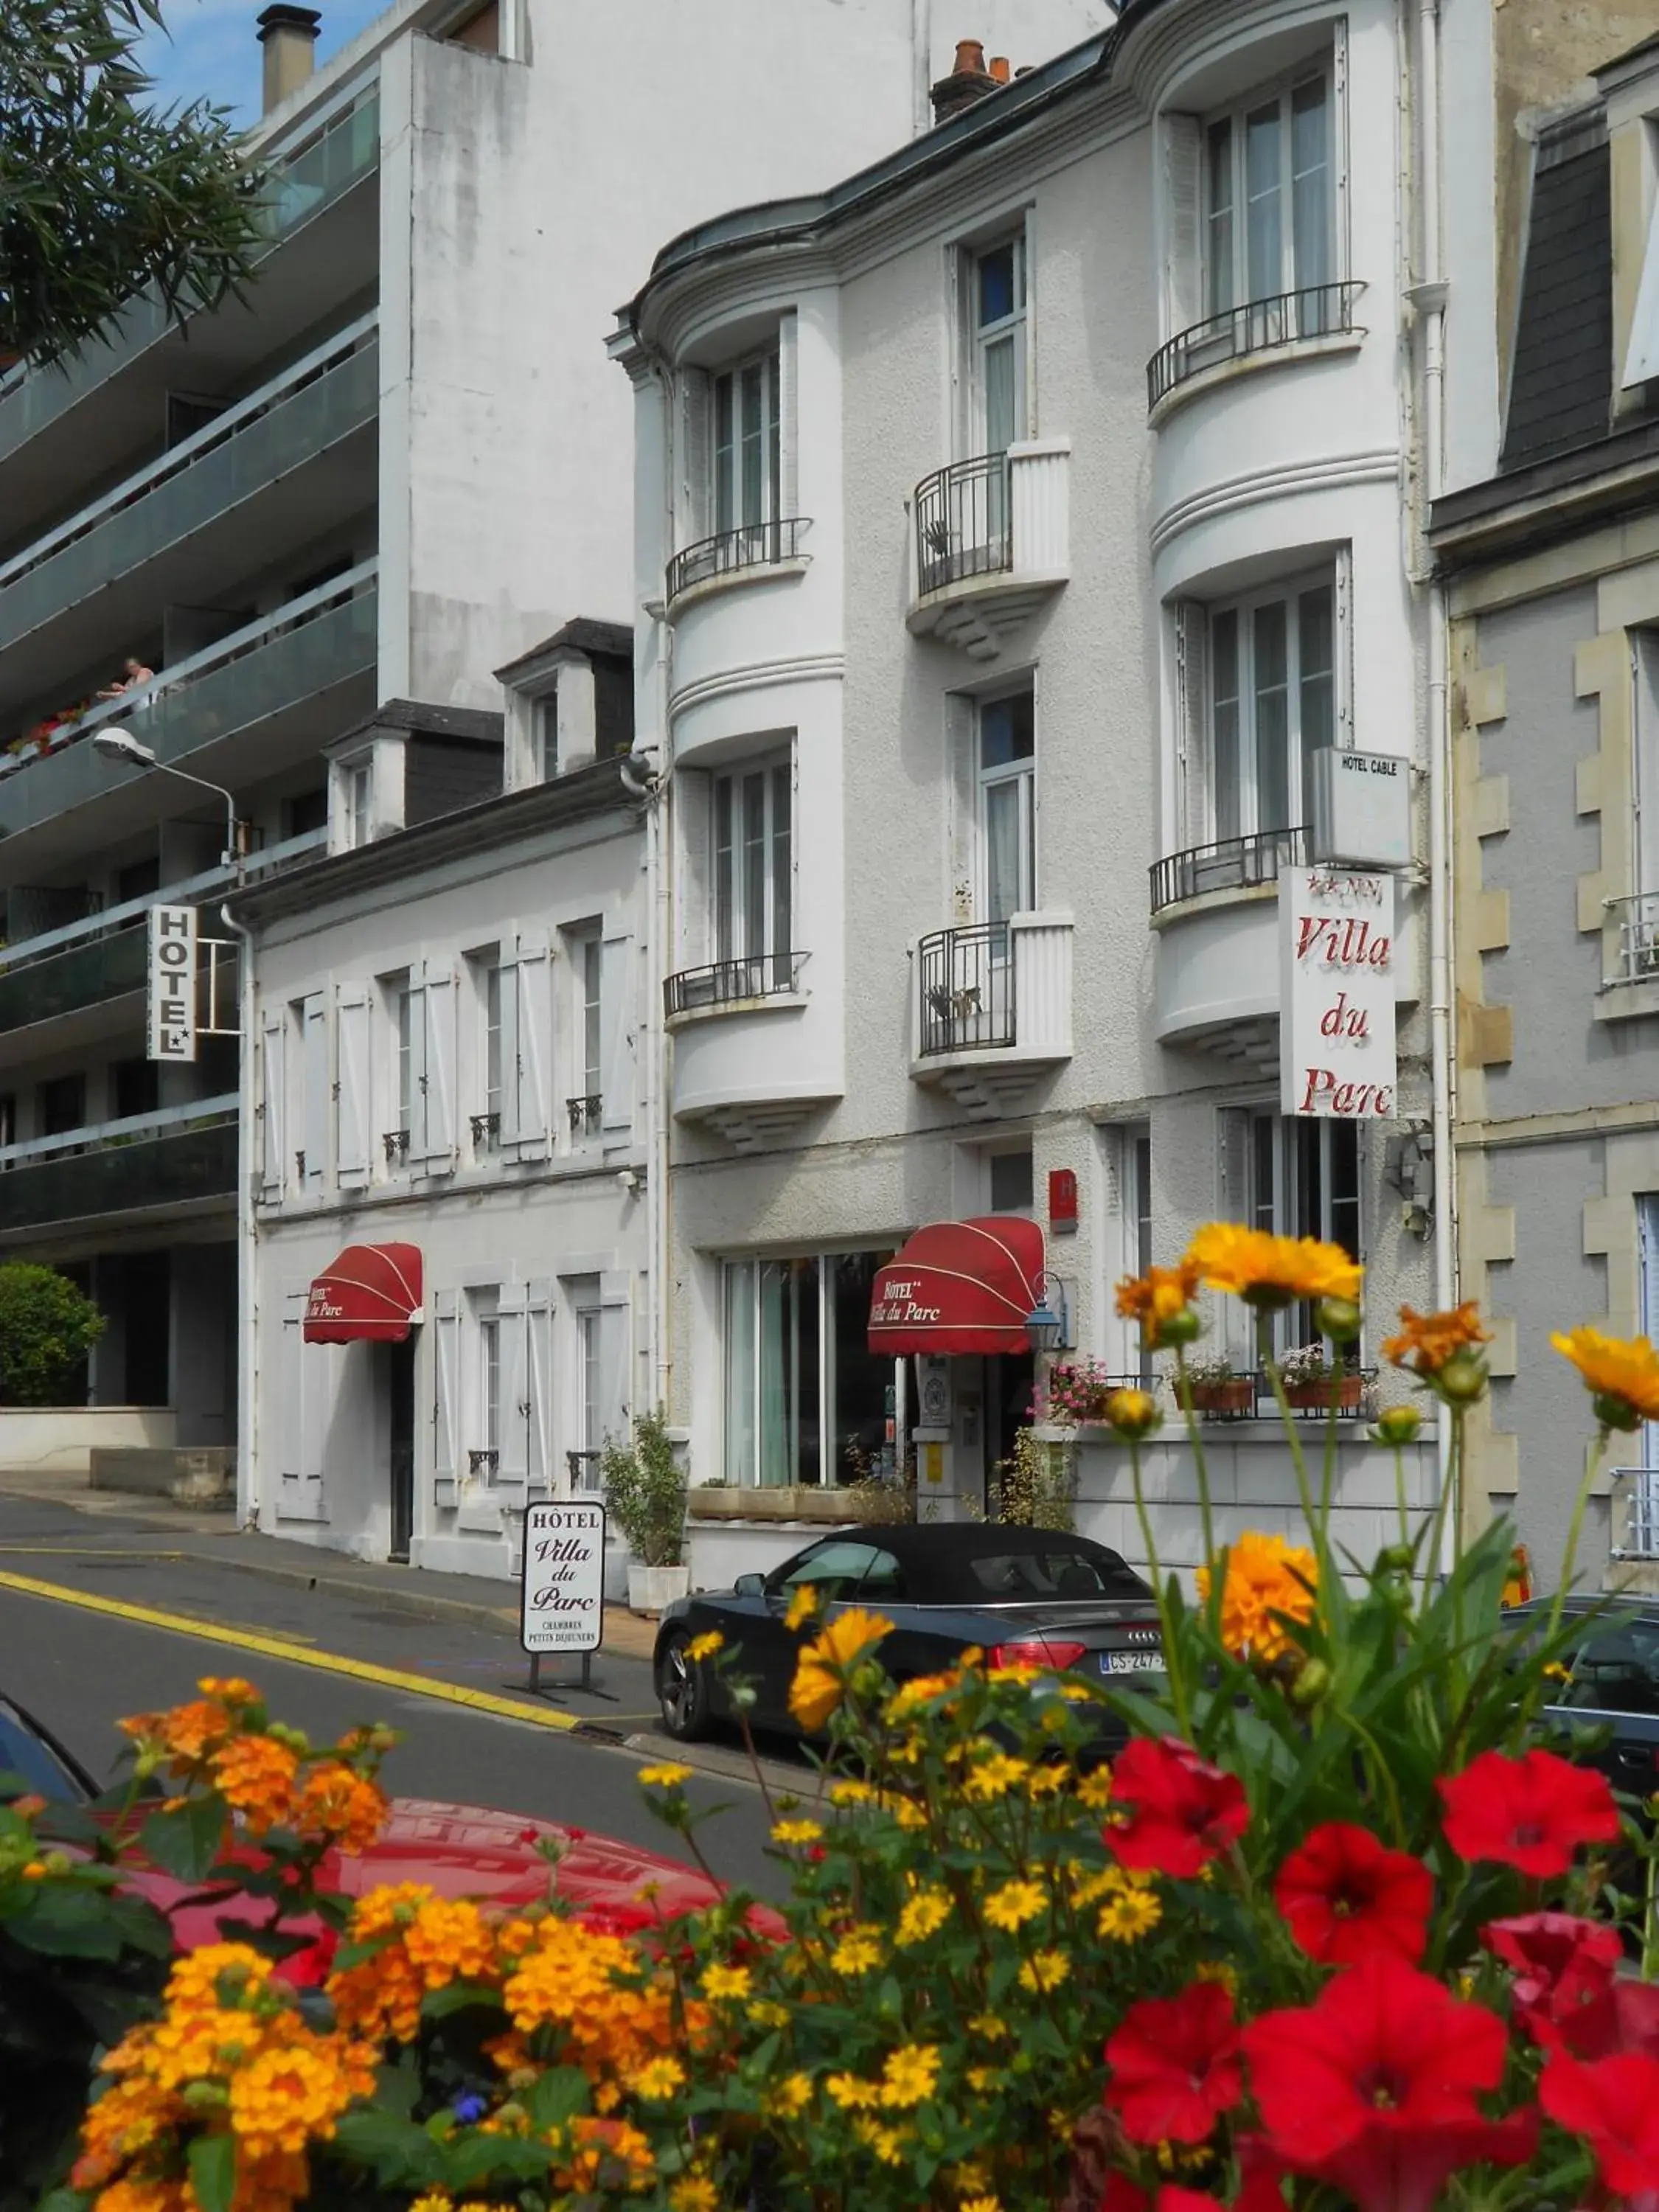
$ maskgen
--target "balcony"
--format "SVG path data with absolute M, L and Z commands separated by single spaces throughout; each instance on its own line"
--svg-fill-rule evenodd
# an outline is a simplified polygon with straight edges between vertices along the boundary
M 1279 997 L 1278 882 L 1280 868 L 1303 865 L 1308 859 L 1309 833 L 1298 827 L 1225 840 L 1170 856 L 1151 868 L 1151 924 L 1158 937 L 1154 991 L 1154 1032 L 1161 1042 L 1198 1047 L 1261 1070 L 1277 1064 Z
M 369 507 L 374 496 L 379 374 L 376 316 L 359 319 L 0 567 L 0 653 L 4 655 L 0 706 L 40 696 L 62 670 L 89 665 L 112 639 L 150 631 L 160 605 L 212 604 L 222 591 L 224 577 L 246 563 L 249 532 L 257 534 L 264 563 L 313 540 L 336 518 Z
M 801 984 L 807 953 L 789 951 L 727 959 L 678 972 L 664 980 L 665 1027 L 676 1037 L 672 1058 L 672 1109 L 677 1120 L 709 1128 L 742 1153 L 775 1145 L 844 1092 L 837 993 L 809 994 Z
M 233 787 L 314 755 L 319 746 L 372 710 L 377 649 L 377 564 L 371 561 L 288 604 L 165 671 L 144 688 L 96 708 L 76 722 L 53 732 L 43 755 L 9 757 L 0 778 L 0 861 L 9 876 L 21 866 L 35 873 L 100 842 L 112 842 L 177 810 L 179 787 L 171 778 L 138 776 L 105 759 L 85 740 L 100 724 L 117 720 L 161 759 Z
M 110 337 L 65 364 L 32 369 L 21 366 L 0 381 L 0 473 L 3 473 L 5 538 L 14 544 L 32 517 L 62 512 L 66 489 L 106 477 L 154 438 L 170 386 L 194 392 L 229 388 L 373 286 L 379 255 L 378 195 L 373 188 L 380 153 L 379 93 L 371 88 L 322 125 L 308 142 L 274 163 L 265 179 L 264 223 L 270 241 L 245 304 L 228 301 L 213 314 L 210 343 L 193 319 L 181 326 L 151 293 L 135 301 L 112 327 Z
M 1301 289 L 1240 305 L 1210 317 L 1170 338 L 1152 358 L 1147 368 L 1149 413 L 1154 423 L 1170 410 L 1173 395 L 1194 380 L 1216 380 L 1206 372 L 1226 370 L 1240 364 L 1272 365 L 1265 357 L 1282 353 L 1287 348 L 1340 346 L 1358 342 L 1364 334 L 1353 322 L 1354 307 L 1364 284 L 1342 281 Z
M 1072 1057 L 1072 973 L 1073 924 L 1070 915 L 1037 913 L 1017 915 L 1006 921 L 942 930 L 920 940 L 913 953 L 911 1076 L 917 1083 L 944 1090 L 973 1119 L 991 1120 L 1020 1109 L 1036 1086 Z
M 744 1009 L 760 1002 L 791 998 L 799 994 L 800 971 L 808 957 L 805 952 L 793 951 L 752 956 L 709 963 L 668 976 L 664 982 L 665 1014 L 671 1029 L 687 1017 Z
M 1281 867 L 1306 865 L 1309 856 L 1309 833 L 1305 826 L 1233 838 L 1179 853 L 1153 865 L 1151 870 L 1151 913 L 1154 918 L 1171 905 L 1276 884 Z
M 234 1206 L 238 1171 L 237 1097 L 231 1093 L 149 1115 L 0 1148 L 0 1239 L 16 1239 L 52 1226 L 85 1228 L 135 1215 L 158 1212 L 222 1211 Z
M 1611 1557 L 1617 1561 L 1659 1561 L 1659 1469 L 1638 1467 L 1610 1470 Z
M 1069 580 L 1069 439 L 1024 441 L 998 453 L 951 464 L 920 483 L 913 496 L 916 565 L 915 597 L 906 620 L 913 635 L 933 635 L 978 660 L 996 658 L 1005 637 L 1020 626 L 1040 604 Z
M 126 999 L 136 1018 L 148 980 L 148 912 L 154 903 L 209 906 L 236 883 L 234 871 L 217 868 L 0 948 L 0 1072 L 49 1048 L 40 1035 L 43 1024 L 53 1025 L 49 1049 L 69 1052 L 84 1038 L 105 1036 Z M 317 830 L 251 855 L 244 869 L 244 880 L 253 883 L 323 851 L 326 832 Z M 228 949 L 216 962 L 211 945 L 201 958 L 204 988 L 217 1006 L 221 1021 L 234 1012 L 234 958 Z M 204 920 L 204 933 L 210 939 L 216 933 Z M 218 972 L 210 983 L 210 966 Z
M 676 553 L 666 567 L 665 602 L 671 619 L 687 605 L 714 591 L 772 576 L 799 574 L 805 572 L 810 558 L 800 550 L 801 539 L 812 526 L 806 517 L 743 525 L 701 540 Z

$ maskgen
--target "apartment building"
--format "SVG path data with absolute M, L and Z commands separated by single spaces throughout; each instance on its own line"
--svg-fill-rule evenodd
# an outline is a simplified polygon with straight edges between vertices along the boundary
M 1620 1335 L 1659 1336 L 1659 235 L 1655 228 L 1659 8 L 1595 26 L 1600 65 L 1577 97 L 1535 118 L 1523 141 L 1526 216 L 1511 260 L 1515 313 L 1490 332 L 1485 356 L 1504 403 L 1494 441 L 1435 506 L 1433 537 L 1449 611 L 1459 1043 L 1456 1101 L 1461 1287 L 1492 1316 L 1494 1396 L 1474 1435 L 1475 1510 L 1507 1510 L 1540 1561 L 1559 1557 L 1585 1462 L 1584 1408 L 1576 1377 L 1548 1347 L 1551 1332 L 1587 1321 Z M 1659 1435 L 1651 1426 L 1613 1443 L 1596 1484 L 1579 1556 L 1590 1580 L 1659 1586 Z M 1620 53 L 1614 43 L 1644 28 L 1650 35 Z
M 715 10 L 639 0 L 595 9 L 565 0 L 401 0 L 319 71 L 310 68 L 317 14 L 282 2 L 261 14 L 268 111 L 248 146 L 262 173 L 268 243 L 247 297 L 175 327 L 147 300 L 74 363 L 0 380 L 0 891 L 6 902 L 0 1009 L 0 1248 L 77 1269 L 110 1318 L 89 1377 L 95 1401 L 162 1407 L 173 1441 L 231 1450 L 237 1435 L 238 1221 L 262 1187 L 251 1113 L 238 1119 L 239 1043 L 249 1029 L 224 891 L 275 878 L 346 842 L 408 826 L 395 771 L 410 732 L 423 760 L 482 740 L 464 718 L 502 713 L 497 675 L 580 617 L 630 620 L 629 410 L 602 349 L 615 297 L 665 230 L 746 196 L 811 184 L 903 141 L 922 123 L 941 32 L 908 0 L 722 1 Z M 160 1067 L 145 1053 L 143 921 L 155 902 L 196 905 L 225 994 L 202 1009 L 196 1060 Z M 1100 0 L 1000 1 L 988 14 L 1045 54 L 1105 20 Z M 330 749 L 379 730 L 362 747 L 386 778 L 331 775 Z
M 612 340 L 636 395 L 639 599 L 656 628 L 638 693 L 639 742 L 660 748 L 672 933 L 663 955 L 672 1137 L 670 1401 L 690 1437 L 700 1581 L 789 1548 L 804 1497 L 915 1447 L 923 1515 L 975 1509 L 1032 1397 L 1028 1311 L 1058 1310 L 1065 1357 L 1135 1376 L 1141 1356 L 1111 1287 L 1217 1213 L 1343 1243 L 1366 1263 L 1370 1316 L 1360 1360 L 1372 1370 L 1395 1305 L 1450 1294 L 1447 1201 L 1431 1170 L 1449 1129 L 1444 917 L 1432 899 L 1425 488 L 1437 481 L 1443 308 L 1439 240 L 1440 135 L 1456 100 L 1492 100 L 1491 57 L 1462 1 L 1407 13 L 1382 0 L 1133 0 L 1115 27 L 1008 84 L 969 46 L 939 92 L 945 127 L 816 198 L 740 210 L 665 246 Z M 1314 842 L 1316 789 L 1352 754 L 1395 790 L 1393 1113 L 1283 1110 L 1283 883 L 1334 854 Z M 1296 1490 L 1247 1316 L 1221 1301 L 1206 1347 L 1236 1368 L 1226 1419 L 1205 1430 L 1223 1529 L 1288 1524 Z M 1384 1371 L 1339 1422 L 1338 1527 L 1360 1553 L 1395 1528 L 1394 1467 L 1370 1445 L 1361 1407 L 1402 1387 Z M 1125 1454 L 1091 1437 L 1079 1453 L 1079 1527 L 1139 1557 Z M 1200 1548 L 1192 1452 L 1171 1434 L 1147 1458 L 1161 1553 L 1189 1566 Z M 1430 1425 L 1405 1470 L 1413 1516 L 1437 1497 L 1439 1444 Z M 1280 1351 L 1312 1332 L 1296 1311 L 1276 1324 Z

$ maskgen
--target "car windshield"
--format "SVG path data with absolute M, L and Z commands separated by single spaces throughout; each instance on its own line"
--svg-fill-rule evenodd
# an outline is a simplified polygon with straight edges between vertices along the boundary
M 1054 1546 L 969 1556 L 951 1564 L 951 1601 L 964 1602 L 1008 1602 L 1124 1596 L 1133 1581 L 1127 1569 L 1111 1555 L 1090 1552 L 1057 1541 Z
M 1594 1623 L 1582 1644 L 1570 1655 L 1569 1678 L 1552 1690 L 1552 1702 L 1563 1706 L 1659 1716 L 1659 1619 L 1622 1612 Z
M 0 1703 L 0 1774 L 20 1777 L 27 1790 L 55 1801 L 83 1802 L 85 1792 L 80 1778 L 61 1760 L 51 1747 L 28 1729 L 12 1708 Z

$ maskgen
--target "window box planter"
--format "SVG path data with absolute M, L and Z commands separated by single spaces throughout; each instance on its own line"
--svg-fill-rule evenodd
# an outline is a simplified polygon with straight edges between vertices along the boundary
M 1242 1376 L 1218 1382 L 1191 1384 L 1193 1408 L 1206 1419 L 1237 1419 L 1254 1413 L 1256 1386 L 1253 1376 Z
M 1285 1401 L 1292 1409 L 1329 1412 L 1334 1401 L 1338 1413 L 1358 1413 L 1361 1407 L 1364 1382 L 1364 1376 L 1358 1371 L 1324 1377 L 1317 1382 L 1285 1386 Z
M 754 1517 L 752 1504 L 757 1493 L 733 1485 L 702 1486 L 692 1489 L 687 1496 L 690 1517 L 697 1520 L 745 1519 Z
M 692 1488 L 688 1494 L 688 1510 L 692 1520 L 739 1520 L 746 1522 L 784 1522 L 843 1526 L 884 1517 L 878 1509 L 884 1501 L 860 1489 L 801 1486 L 760 1488 L 733 1486 L 709 1486 Z

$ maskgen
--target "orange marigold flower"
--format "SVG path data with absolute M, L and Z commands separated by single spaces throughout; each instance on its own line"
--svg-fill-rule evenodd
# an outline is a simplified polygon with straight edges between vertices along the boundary
M 1228 1547 L 1221 1600 L 1221 1636 L 1229 1650 L 1270 1661 L 1288 1648 L 1289 1641 L 1279 1615 L 1297 1622 L 1307 1622 L 1315 1613 L 1317 1563 L 1311 1550 L 1290 1545 L 1283 1539 L 1246 1530 Z M 1209 1567 L 1200 1566 L 1194 1576 L 1200 1597 L 1207 1601 L 1212 1580 Z
M 1389 1362 L 1425 1378 L 1437 1375 L 1451 1358 L 1491 1340 L 1491 1333 L 1480 1326 L 1477 1303 L 1469 1300 L 1449 1310 L 1420 1315 L 1407 1304 L 1400 1307 L 1401 1331 L 1382 1341 L 1382 1355 Z
M 291 1819 L 298 1762 L 293 1751 L 267 1737 L 257 1735 L 234 1739 L 212 1753 L 209 1764 L 213 1784 L 231 1808 L 243 1815 L 250 1833 L 257 1837 Z
M 1644 1421 L 1659 1419 L 1659 1354 L 1646 1337 L 1623 1340 L 1607 1336 L 1591 1328 L 1581 1327 L 1566 1334 L 1553 1334 L 1551 1345 L 1577 1368 L 1587 1389 L 1591 1392 L 1597 1417 L 1607 1428 L 1632 1432 Z
M 858 1607 L 850 1607 L 801 1652 L 789 1693 L 789 1707 L 794 1718 L 809 1734 L 818 1731 L 844 1699 L 847 1680 L 854 1668 L 892 1630 L 893 1623 L 884 1616 Z
M 1328 1297 L 1358 1300 L 1364 1269 L 1341 1246 L 1309 1237 L 1291 1238 L 1230 1223 L 1212 1223 L 1200 1229 L 1193 1239 L 1185 1260 L 1212 1288 L 1236 1294 L 1261 1309 L 1273 1310 L 1299 1300 Z
M 328 1759 L 316 1765 L 307 1775 L 291 1810 L 291 1824 L 302 1834 L 331 1837 L 347 1854 L 357 1855 L 374 1844 L 389 1814 L 386 1798 L 376 1784 L 358 1775 L 341 1761 Z
M 1122 1278 L 1115 1288 L 1115 1310 L 1121 1317 L 1139 1322 L 1146 1350 L 1160 1348 L 1164 1324 L 1189 1307 L 1200 1280 L 1198 1268 L 1190 1254 L 1171 1269 L 1151 1266 L 1144 1276 Z

